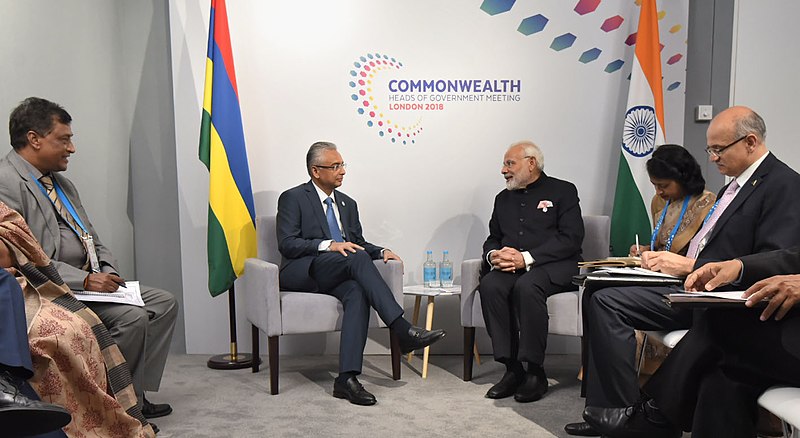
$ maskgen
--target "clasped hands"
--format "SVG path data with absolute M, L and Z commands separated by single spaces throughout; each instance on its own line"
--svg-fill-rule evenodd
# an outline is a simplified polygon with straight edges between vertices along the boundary
M 752 307 L 761 300 L 770 299 L 760 316 L 760 320 L 765 321 L 775 314 L 775 320 L 781 320 L 791 308 L 800 302 L 800 275 L 778 275 L 756 282 L 744 292 L 742 297 L 747 299 L 745 306 Z M 718 287 L 730 284 L 738 280 L 741 274 L 743 265 L 739 259 L 721 262 L 709 263 L 687 276 L 684 286 L 687 291 L 711 291 Z
M 494 250 L 490 255 L 489 260 L 494 269 L 500 270 L 504 272 L 514 272 L 518 269 L 524 269 L 526 266 L 522 253 L 514 248 L 508 247 L 504 247 L 498 250 Z
M 352 242 L 331 242 L 330 246 L 328 247 L 328 251 L 334 252 L 338 252 L 347 258 L 348 253 L 355 253 L 359 250 L 364 250 L 365 248 Z M 383 262 L 385 263 L 391 260 L 396 260 L 402 262 L 401 258 L 396 254 L 392 251 L 388 249 L 383 249 Z

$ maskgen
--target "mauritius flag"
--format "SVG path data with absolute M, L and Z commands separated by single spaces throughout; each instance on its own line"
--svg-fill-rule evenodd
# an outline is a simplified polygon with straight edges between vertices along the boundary
M 256 256 L 256 243 L 254 217 L 255 212 L 245 145 L 226 9 L 224 0 L 211 0 L 211 10 L 199 152 L 199 158 L 209 170 L 208 251 L 209 279 L 209 291 L 212 296 L 216 296 L 231 288 L 235 279 L 243 272 L 245 259 Z
M 640 14 L 623 131 L 619 167 L 612 215 L 611 232 L 611 243 L 614 256 L 626 255 L 637 234 L 646 242 L 650 242 L 651 224 L 650 202 L 655 193 L 646 171 L 646 163 L 656 146 L 665 143 L 664 126 L 663 94 L 657 10 L 655 0 L 642 0 Z

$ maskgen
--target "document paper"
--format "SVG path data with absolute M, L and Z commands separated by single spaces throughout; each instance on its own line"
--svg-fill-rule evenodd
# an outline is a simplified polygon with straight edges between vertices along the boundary
M 140 290 L 140 286 L 138 281 L 127 281 L 125 287 L 120 286 L 116 292 L 75 291 L 73 291 L 74 296 L 80 301 L 95 302 L 108 302 L 132 305 L 140 307 L 144 306 Z

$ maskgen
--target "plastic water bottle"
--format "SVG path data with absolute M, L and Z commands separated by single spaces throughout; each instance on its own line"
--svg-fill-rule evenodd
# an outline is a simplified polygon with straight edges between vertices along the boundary
M 453 287 L 453 271 L 452 262 L 448 258 L 448 251 L 444 249 L 442 261 L 439 265 L 439 275 L 442 288 L 443 287 Z
M 432 251 L 428 250 L 426 253 L 427 255 L 427 259 L 423 266 L 423 278 L 425 287 L 437 287 L 438 283 L 436 279 L 436 263 L 433 259 L 432 255 Z

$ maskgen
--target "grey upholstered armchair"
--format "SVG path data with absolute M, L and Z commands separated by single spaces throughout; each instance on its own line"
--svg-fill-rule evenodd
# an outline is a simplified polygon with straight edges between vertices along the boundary
M 464 363 L 463 380 L 468 381 L 472 379 L 473 355 L 473 347 L 475 340 L 475 327 L 485 327 L 478 290 L 479 276 L 481 260 L 476 258 L 462 262 L 461 324 L 464 329 Z M 580 290 L 555 294 L 547 299 L 549 319 L 549 333 L 563 335 L 582 337 L 583 333 L 582 326 L 581 296 L 582 287 Z M 592 260 L 608 257 L 609 253 L 610 229 L 610 218 L 606 216 L 583 216 L 585 231 L 585 235 L 582 247 L 583 260 Z
M 259 331 L 265 332 L 268 337 L 268 346 L 271 394 L 278 394 L 278 375 L 279 339 L 281 335 L 340 331 L 343 312 L 342 304 L 334 297 L 322 294 L 280 290 L 278 276 L 281 257 L 277 249 L 276 226 L 275 217 L 257 217 L 257 229 L 258 257 L 246 260 L 244 273 L 236 282 L 236 292 L 243 297 L 246 305 L 246 317 L 252 326 L 252 346 L 254 358 L 258 357 Z M 375 263 L 398 303 L 403 306 L 403 268 L 401 262 L 393 261 L 386 263 L 380 260 Z M 400 380 L 400 352 L 398 342 L 394 334 L 390 333 L 393 379 Z M 369 327 L 387 327 L 372 309 Z M 258 372 L 259 368 L 258 360 L 254 360 L 253 372 Z

